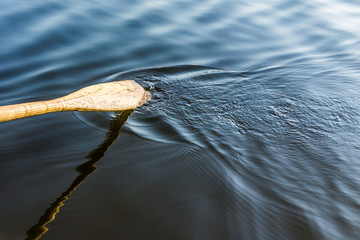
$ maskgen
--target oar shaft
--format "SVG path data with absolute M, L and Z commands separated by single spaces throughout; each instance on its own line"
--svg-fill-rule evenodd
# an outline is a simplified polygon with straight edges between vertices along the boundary
M 60 101 L 52 100 L 48 100 L 50 101 L 42 101 L 26 103 L 3 106 L 0 106 L 0 122 L 2 122 L 33 116 L 48 113 L 60 111 L 64 110 L 62 105 Z

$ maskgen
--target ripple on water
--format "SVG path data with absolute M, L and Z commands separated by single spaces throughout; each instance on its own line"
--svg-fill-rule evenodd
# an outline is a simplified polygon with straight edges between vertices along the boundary
M 141 107 L 141 111 L 135 112 L 125 128 L 126 132 L 150 142 L 157 142 L 168 147 L 152 149 L 158 153 L 151 158 L 160 162 L 169 161 L 173 164 L 177 163 L 186 169 L 196 162 L 199 176 L 204 171 L 209 173 L 209 181 L 217 180 L 224 184 L 223 201 L 207 203 L 203 199 L 201 204 L 211 204 L 213 210 L 226 202 L 229 209 L 228 216 L 217 216 L 221 219 L 230 219 L 239 225 L 260 229 L 248 237 L 293 238 L 311 238 L 340 236 L 345 234 L 344 229 L 354 229 L 356 225 L 346 220 L 351 218 L 352 214 L 346 215 L 346 209 L 359 207 L 355 196 L 349 196 L 346 201 L 338 194 L 346 189 L 333 188 L 334 182 L 346 184 L 349 180 L 355 186 L 359 184 L 352 179 L 342 177 L 344 169 L 350 170 L 349 159 L 343 155 L 346 151 L 339 147 L 344 139 L 339 137 L 338 133 L 345 130 L 349 135 L 354 129 L 354 121 L 359 123 L 360 117 L 352 109 L 358 100 L 343 102 L 335 95 L 329 97 L 316 90 L 306 88 L 306 82 L 299 85 L 291 79 L 286 80 L 287 70 L 283 68 L 272 69 L 273 79 L 263 77 L 270 71 L 248 72 L 236 72 L 198 66 L 176 66 L 163 68 L 139 70 L 121 73 L 116 77 L 135 79 L 152 92 L 154 98 L 152 102 Z M 328 231 L 326 226 L 335 226 L 342 223 L 343 230 Z M 218 186 L 213 189 L 198 189 L 200 195 L 215 191 Z M 339 206 L 335 214 L 328 211 L 332 204 Z M 245 217 L 247 212 L 253 213 L 250 219 Z M 163 155 L 170 145 L 172 150 Z M 270 219 L 274 220 L 275 225 L 269 224 Z M 282 81 L 283 87 L 275 82 Z

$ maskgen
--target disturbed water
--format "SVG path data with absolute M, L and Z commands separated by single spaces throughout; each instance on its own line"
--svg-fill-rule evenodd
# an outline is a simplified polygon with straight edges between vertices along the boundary
M 0 105 L 49 99 L 62 96 L 88 85 L 122 79 L 134 79 L 153 94 L 152 101 L 131 112 L 116 113 L 80 112 L 54 113 L 0 124 L 0 239 L 222 239 L 330 239 L 360 239 L 360 23 L 360 4 L 356 1 L 322 0 L 302 1 L 242 1 L 218 0 L 201 2 L 191 1 L 54 1 L 18 1 L 0 2 Z

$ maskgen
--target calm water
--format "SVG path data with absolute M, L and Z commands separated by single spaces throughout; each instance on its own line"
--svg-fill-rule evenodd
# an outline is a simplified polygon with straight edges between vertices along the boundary
M 291 1 L 281 0 L 246 1 L 238 0 L 189 1 L 182 0 L 166 1 L 117 1 L 113 0 L 69 1 L 14 0 L 0 2 L 0 105 L 56 98 L 92 84 L 132 78 L 153 93 L 153 100 L 131 113 L 55 113 L 0 124 L 0 240 L 35 239 L 172 239 L 189 240 L 208 239 L 220 240 L 236 239 L 263 240 L 316 239 L 339 240 L 360 239 L 360 5 L 358 1 L 332 0 Z

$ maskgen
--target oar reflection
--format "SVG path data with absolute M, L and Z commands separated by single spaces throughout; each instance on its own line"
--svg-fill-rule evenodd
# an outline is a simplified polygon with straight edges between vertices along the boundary
M 50 206 L 40 218 L 37 224 L 30 228 L 27 232 L 27 236 L 26 240 L 36 240 L 45 234 L 48 230 L 47 225 L 55 219 L 55 215 L 59 212 L 60 207 L 64 205 L 64 202 L 68 199 L 71 194 L 89 175 L 97 169 L 95 165 L 105 154 L 108 149 L 117 138 L 119 136 L 121 127 L 125 124 L 126 121 L 133 111 L 128 109 L 127 111 L 123 111 L 116 114 L 109 124 L 109 129 L 105 139 L 98 147 L 89 153 L 87 157 L 89 160 L 83 164 L 79 165 L 76 169 L 79 173 L 77 177 L 65 192 L 62 193 Z

